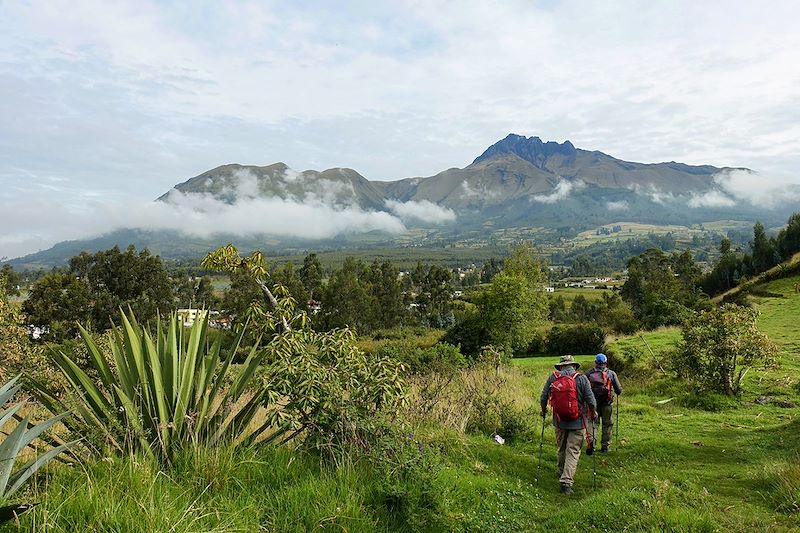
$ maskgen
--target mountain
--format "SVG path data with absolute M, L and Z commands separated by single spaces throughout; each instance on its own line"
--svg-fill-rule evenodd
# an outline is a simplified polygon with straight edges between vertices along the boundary
M 146 246 L 166 257 L 195 256 L 226 242 L 244 243 L 241 248 L 275 247 L 324 248 L 333 244 L 338 247 L 392 242 L 401 217 L 407 228 L 420 228 L 487 239 L 487 233 L 505 228 L 530 227 L 555 228 L 570 234 L 600 225 L 623 221 L 657 224 L 689 224 L 728 219 L 781 224 L 790 210 L 768 210 L 735 200 L 720 186 L 720 176 L 733 171 L 750 172 L 746 169 L 665 162 L 652 164 L 623 161 L 604 153 L 577 148 L 569 141 L 560 143 L 512 134 L 489 147 L 465 168 L 452 168 L 428 177 L 414 177 L 390 182 L 370 181 L 351 168 L 335 168 L 322 171 L 294 171 L 283 163 L 261 166 L 230 164 L 217 167 L 174 186 L 156 201 L 179 205 L 191 204 L 197 199 L 212 200 L 222 206 L 267 199 L 273 202 L 266 209 L 274 209 L 275 200 L 291 206 L 324 206 L 333 219 L 340 213 L 370 214 L 396 221 L 393 231 L 387 225 L 361 226 L 361 221 L 343 225 L 334 238 L 304 236 L 303 232 L 294 232 L 292 238 L 266 224 L 264 235 L 245 235 L 222 227 L 214 237 L 187 238 L 173 230 L 119 230 L 98 239 L 61 243 L 49 250 L 10 262 L 19 265 L 52 264 L 65 261 L 79 249 L 96 250 L 107 248 L 110 244 Z

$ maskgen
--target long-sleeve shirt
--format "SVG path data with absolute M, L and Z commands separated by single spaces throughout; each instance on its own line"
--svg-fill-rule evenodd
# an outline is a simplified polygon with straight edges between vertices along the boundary
M 587 421 L 588 413 L 585 412 L 587 405 L 596 410 L 597 404 L 589 382 L 585 375 L 581 374 L 575 380 L 576 389 L 578 398 L 579 407 L 583 415 L 574 421 L 569 421 L 557 420 L 553 416 L 553 425 L 560 429 L 571 430 L 582 429 Z M 551 386 L 556 378 L 555 374 L 551 374 L 544 386 L 540 399 L 542 411 L 546 411 L 549 399 Z M 564 376 L 571 376 L 577 373 L 576 369 L 569 365 L 560 370 L 560 374 Z

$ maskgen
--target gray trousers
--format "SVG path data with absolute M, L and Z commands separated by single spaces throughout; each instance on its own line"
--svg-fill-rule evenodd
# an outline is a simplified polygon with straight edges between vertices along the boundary
M 584 441 L 584 429 L 567 430 L 555 428 L 557 447 L 558 445 L 558 464 L 560 475 L 559 482 L 571 486 L 573 483 L 575 474 L 581 453 L 581 449 Z
M 602 424 L 602 431 L 600 440 L 601 444 L 601 447 L 606 448 L 610 445 L 612 438 L 612 432 L 614 423 L 613 420 L 613 403 L 612 405 L 600 406 L 597 408 L 599 416 L 599 420 L 593 422 L 595 429 L 595 434 L 597 437 L 597 425 Z

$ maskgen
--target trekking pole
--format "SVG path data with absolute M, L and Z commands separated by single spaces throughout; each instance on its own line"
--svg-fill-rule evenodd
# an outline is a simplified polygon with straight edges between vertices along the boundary
M 596 469 L 596 462 L 597 450 L 595 449 L 595 420 L 592 420 L 592 445 L 595 452 L 592 454 L 593 470 L 593 491 L 596 491 L 596 478 L 597 474 Z
M 536 480 L 537 488 L 539 485 L 539 475 L 541 466 L 543 450 L 543 443 L 545 427 L 545 416 L 542 416 L 542 429 L 541 434 L 539 454 L 539 458 L 537 468 Z
M 615 427 L 616 425 L 615 432 L 615 439 L 617 442 L 617 446 L 619 446 L 619 418 L 620 400 L 621 402 L 619 395 L 615 398 L 617 399 L 616 410 L 615 417 L 616 415 Z

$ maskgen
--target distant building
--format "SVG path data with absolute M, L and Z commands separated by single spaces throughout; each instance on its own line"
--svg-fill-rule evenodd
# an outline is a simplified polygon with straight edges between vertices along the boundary
M 542 289 L 547 293 L 553 293 L 555 292 L 555 288 L 551 286 L 546 286 Z
M 177 313 L 179 319 L 182 320 L 184 327 L 192 327 L 197 320 L 203 320 L 207 318 L 209 314 L 209 310 L 199 309 L 190 309 L 178 309 L 176 313 Z M 218 314 L 218 312 L 211 312 L 211 314 Z

